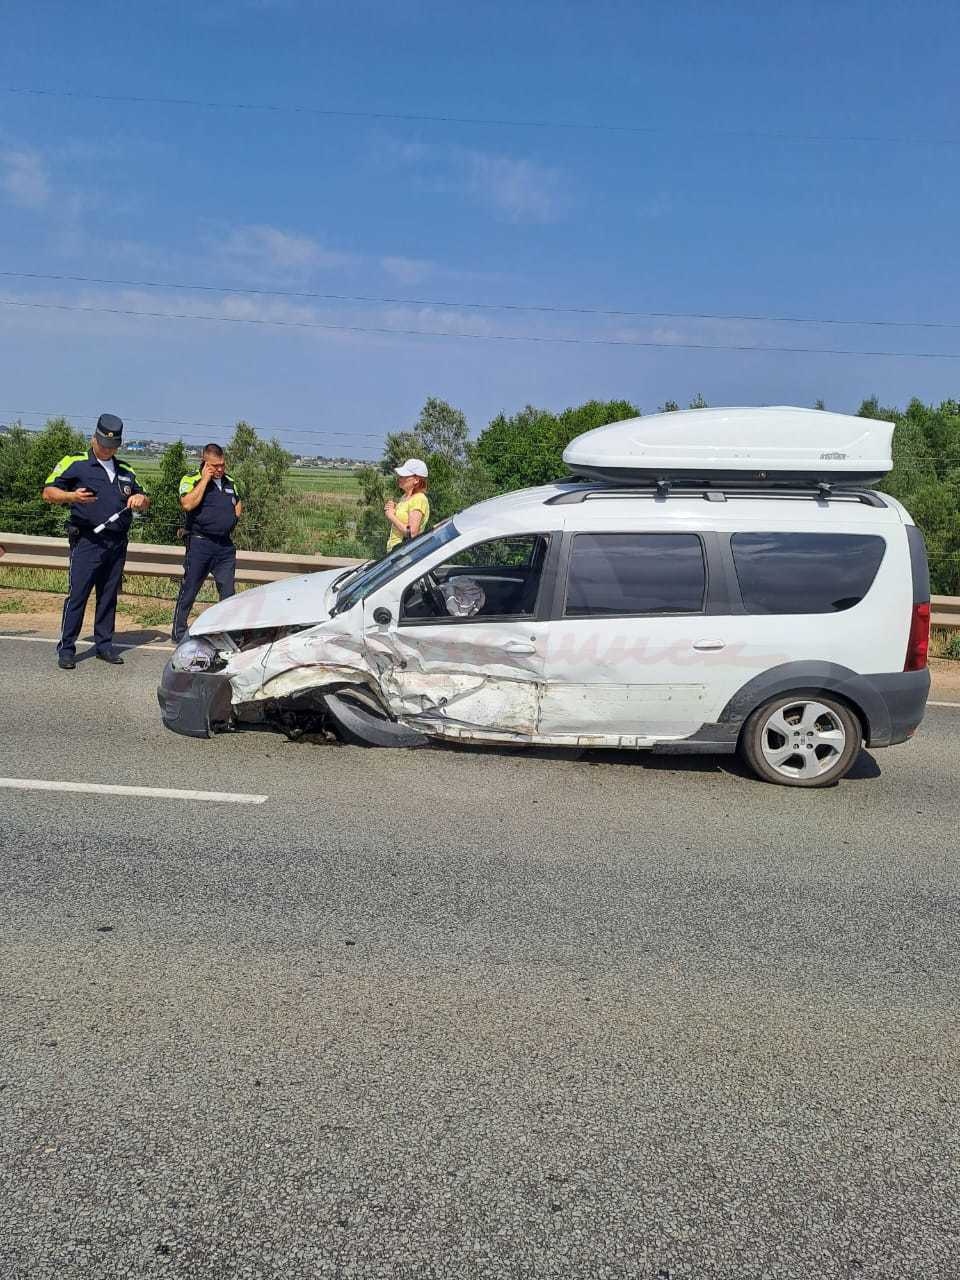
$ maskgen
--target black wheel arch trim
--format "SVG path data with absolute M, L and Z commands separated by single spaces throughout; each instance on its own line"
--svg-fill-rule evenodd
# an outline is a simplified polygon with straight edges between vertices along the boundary
M 871 746 L 887 745 L 893 737 L 893 726 L 887 702 L 882 692 L 871 683 L 870 677 L 860 675 L 841 665 L 820 661 L 798 661 L 777 666 L 751 679 L 728 701 L 719 718 L 720 724 L 737 726 L 738 731 L 756 709 L 771 698 L 795 692 L 804 691 L 834 694 L 850 705 L 859 715 L 863 723 L 865 742 Z

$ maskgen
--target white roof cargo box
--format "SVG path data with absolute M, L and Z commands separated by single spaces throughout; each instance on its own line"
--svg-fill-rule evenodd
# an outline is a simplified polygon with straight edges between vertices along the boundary
M 614 484 L 661 481 L 733 481 L 752 484 L 860 484 L 877 480 L 891 470 L 893 423 L 828 412 L 787 406 L 712 408 L 670 412 L 625 420 L 589 431 L 572 440 L 562 458 L 575 475 Z

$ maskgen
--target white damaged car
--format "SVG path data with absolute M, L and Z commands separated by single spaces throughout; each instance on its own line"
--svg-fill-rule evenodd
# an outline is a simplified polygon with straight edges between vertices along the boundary
M 158 693 L 166 726 L 201 738 L 243 723 L 319 723 L 343 740 L 372 746 L 413 745 L 432 739 L 708 752 L 741 751 L 758 776 L 786 785 L 823 786 L 844 776 L 864 744 L 877 748 L 910 738 L 923 717 L 928 690 L 929 581 L 922 538 L 901 504 L 864 486 L 890 469 L 892 426 L 808 409 L 700 409 L 621 422 L 578 437 L 563 455 L 576 479 L 510 494 L 479 504 L 361 568 L 317 573 L 246 591 L 205 611 L 167 664 Z

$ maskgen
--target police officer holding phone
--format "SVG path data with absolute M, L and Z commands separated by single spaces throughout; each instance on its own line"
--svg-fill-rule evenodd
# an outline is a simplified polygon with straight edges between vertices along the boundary
M 96 657 L 117 666 L 124 662 L 113 648 L 116 605 L 121 582 L 133 512 L 146 510 L 150 504 L 131 467 L 115 456 L 122 440 L 123 422 L 113 414 L 101 414 L 87 453 L 62 457 L 47 478 L 41 495 L 46 502 L 71 507 L 68 529 L 70 559 L 67 596 L 64 604 L 58 651 L 58 666 L 66 671 L 75 669 L 76 644 L 91 591 L 97 591 L 94 634 Z
M 189 612 L 206 577 L 213 575 L 220 601 L 235 595 L 236 550 L 230 536 L 243 510 L 239 486 L 226 472 L 225 452 L 219 444 L 211 443 L 203 449 L 200 471 L 183 477 L 179 486 L 180 505 L 186 516 L 185 524 L 187 544 L 183 578 L 175 608 L 172 633 L 174 643 L 179 644 L 187 632 Z

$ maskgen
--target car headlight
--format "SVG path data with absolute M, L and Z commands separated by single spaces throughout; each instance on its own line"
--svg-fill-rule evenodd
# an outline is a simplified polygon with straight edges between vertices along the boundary
M 187 638 L 177 647 L 170 660 L 173 670 L 189 672 L 212 672 L 226 665 L 215 646 L 207 638 Z

